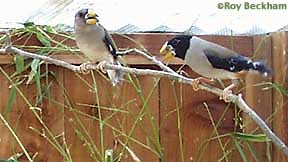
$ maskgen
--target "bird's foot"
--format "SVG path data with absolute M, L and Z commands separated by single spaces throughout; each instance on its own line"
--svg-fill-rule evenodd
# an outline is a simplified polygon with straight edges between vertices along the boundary
M 80 66 L 80 73 L 84 74 L 88 74 L 90 71 L 90 69 L 88 69 L 88 65 L 91 65 L 93 63 L 89 62 L 84 62 L 86 63 L 82 63 Z
M 187 77 L 190 77 L 190 75 L 186 72 L 184 70 L 181 70 L 180 69 L 179 74 L 184 75 Z
M 228 89 L 224 89 L 222 94 L 219 99 L 221 100 L 225 100 L 223 101 L 227 103 L 230 102 L 229 96 L 232 95 L 232 90 Z
M 239 80 L 232 80 L 232 84 L 227 87 L 223 90 L 223 94 L 220 96 L 220 100 L 222 100 L 222 99 L 226 102 L 231 102 L 231 100 L 229 98 L 230 95 L 232 95 L 232 90 L 231 89 L 235 87 L 239 84 Z
M 192 87 L 194 91 L 198 91 L 199 89 L 199 84 L 201 83 L 205 83 L 209 84 L 215 82 L 213 81 L 215 80 L 206 78 L 200 77 L 196 78 L 192 81 Z
M 104 61 L 99 62 L 96 67 L 103 73 L 104 73 L 104 74 L 108 72 L 104 69 L 104 67 L 108 62 L 104 60 Z

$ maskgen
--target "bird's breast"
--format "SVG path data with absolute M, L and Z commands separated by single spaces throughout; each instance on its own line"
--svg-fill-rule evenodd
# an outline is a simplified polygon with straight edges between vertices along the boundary
M 76 40 L 76 42 L 81 52 L 90 60 L 88 61 L 97 62 L 107 60 L 112 56 L 109 55 L 111 55 L 104 42 L 103 41 L 104 36 L 104 32 L 100 31 L 96 28 L 84 28 L 81 30 L 76 30 L 75 34 Z
M 194 46 L 192 45 L 187 51 L 187 53 L 185 57 L 185 63 L 195 72 L 203 76 L 208 78 L 221 79 L 233 79 L 237 78 L 236 74 L 222 69 L 218 69 L 213 67 L 206 56 L 203 51 L 203 49 L 199 48 L 202 46 Z
M 89 60 L 93 62 L 97 62 L 101 61 L 106 60 L 108 59 L 110 54 L 105 45 L 105 44 L 100 41 L 94 41 L 94 43 L 83 41 L 78 41 L 77 44 L 80 49 L 80 50 Z

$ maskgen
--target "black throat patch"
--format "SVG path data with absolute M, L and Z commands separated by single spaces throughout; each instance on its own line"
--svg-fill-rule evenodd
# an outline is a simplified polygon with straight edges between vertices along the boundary
M 176 54 L 175 58 L 176 57 L 180 58 L 184 60 L 185 58 L 186 53 L 190 45 L 190 41 L 192 37 L 191 35 L 179 35 L 168 41 L 168 45 L 171 45 L 174 49 Z

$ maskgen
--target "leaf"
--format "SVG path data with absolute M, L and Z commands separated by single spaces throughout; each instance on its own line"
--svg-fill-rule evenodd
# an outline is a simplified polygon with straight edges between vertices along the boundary
M 237 132 L 232 134 L 234 135 L 233 136 L 240 139 L 245 141 L 260 142 L 265 142 L 270 141 L 265 134 L 249 134 Z
M 31 70 L 35 72 L 37 72 L 37 70 L 40 64 L 40 60 L 38 59 L 34 59 L 31 64 Z
M 30 21 L 26 22 L 23 24 L 25 28 L 26 28 L 30 27 L 35 26 L 34 22 L 28 22 Z
M 252 145 L 248 142 L 247 141 L 245 142 L 252 156 L 255 161 L 256 162 L 260 162 L 259 158 L 257 157 L 257 153 L 254 147 L 252 146 L 254 145 Z
M 42 33 L 38 32 L 36 34 L 37 39 L 41 42 L 41 44 L 47 47 L 51 47 L 51 44 L 48 38 L 43 35 Z
M 12 159 L 6 159 L 8 160 L 3 160 L 3 162 L 18 162 L 18 160 Z
M 16 88 L 13 86 L 12 85 L 10 92 L 7 105 L 6 104 L 5 113 L 5 118 L 8 119 L 8 117 L 11 111 L 13 103 L 14 103 L 16 95 Z
M 40 68 L 38 68 L 38 69 L 34 76 L 34 79 L 36 83 L 37 95 L 37 97 L 36 104 L 41 103 L 41 102 L 43 98 L 42 94 L 41 81 L 40 82 L 41 78 L 40 73 Z
M 34 59 L 31 64 L 31 72 L 29 74 L 28 79 L 26 83 L 26 84 L 30 84 L 30 83 L 33 79 L 37 72 L 37 70 L 40 64 L 40 60 L 38 59 Z
M 7 35 L 2 35 L 0 38 L 0 43 L 3 44 L 5 43 L 3 42 L 7 42 Z
M 45 49 L 42 49 L 37 53 L 41 55 L 46 54 L 51 50 L 47 49 L 43 48 Z
M 17 55 L 15 57 L 16 71 L 18 73 L 19 73 L 23 72 L 25 68 L 24 69 L 25 65 L 25 61 L 23 56 Z
M 248 162 L 248 160 L 245 154 L 245 153 L 239 143 L 234 137 L 233 139 L 234 143 L 237 149 L 240 154 L 241 158 L 242 158 L 243 162 Z
M 53 28 L 55 27 L 49 26 L 45 26 L 45 29 L 48 33 L 57 34 L 57 31 Z
M 271 84 L 273 88 L 274 88 L 282 94 L 286 96 L 288 96 L 288 89 L 287 89 L 282 85 L 275 83 L 273 83 Z

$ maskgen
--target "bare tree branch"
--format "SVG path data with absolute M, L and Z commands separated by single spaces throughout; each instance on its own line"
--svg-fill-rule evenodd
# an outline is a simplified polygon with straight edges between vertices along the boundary
M 160 67 L 165 71 L 160 71 L 148 69 L 140 69 L 134 68 L 124 67 L 120 65 L 116 65 L 108 64 L 104 65 L 104 69 L 121 70 L 127 73 L 139 75 L 150 75 L 160 77 L 167 77 L 178 82 L 192 85 L 193 79 L 185 77 L 180 75 L 170 68 L 162 63 L 162 62 L 142 51 L 137 49 L 129 49 L 129 50 L 118 53 L 124 55 L 130 53 L 136 53 L 143 56 Z M 232 94 L 228 96 L 228 100 L 229 100 L 235 104 L 244 112 L 255 121 L 255 122 L 272 142 L 281 150 L 282 150 L 284 154 L 288 156 L 288 148 L 282 140 L 273 133 L 273 132 L 266 124 L 257 114 L 257 113 L 252 110 L 243 99 L 241 94 L 237 95 Z M 3 49 L 0 49 L 0 53 L 15 53 L 19 55 L 31 58 L 38 59 L 72 70 L 72 71 L 80 73 L 80 66 L 73 65 L 64 61 L 54 59 L 48 56 L 40 55 L 24 51 L 20 49 L 10 46 Z M 223 95 L 223 90 L 220 89 L 207 84 L 201 83 L 199 86 L 199 88 L 215 94 L 219 96 Z M 86 69 L 97 70 L 97 66 L 89 64 Z
M 136 54 L 140 54 L 141 55 L 150 61 L 154 63 L 159 66 L 159 67 L 165 71 L 176 74 L 179 74 L 177 73 L 173 70 L 167 66 L 162 63 L 161 61 L 157 60 L 155 56 L 151 56 L 144 52 L 138 49 L 134 48 L 133 49 L 129 49 L 125 51 L 120 52 L 116 52 L 118 53 L 116 54 L 123 55 L 135 52 Z

